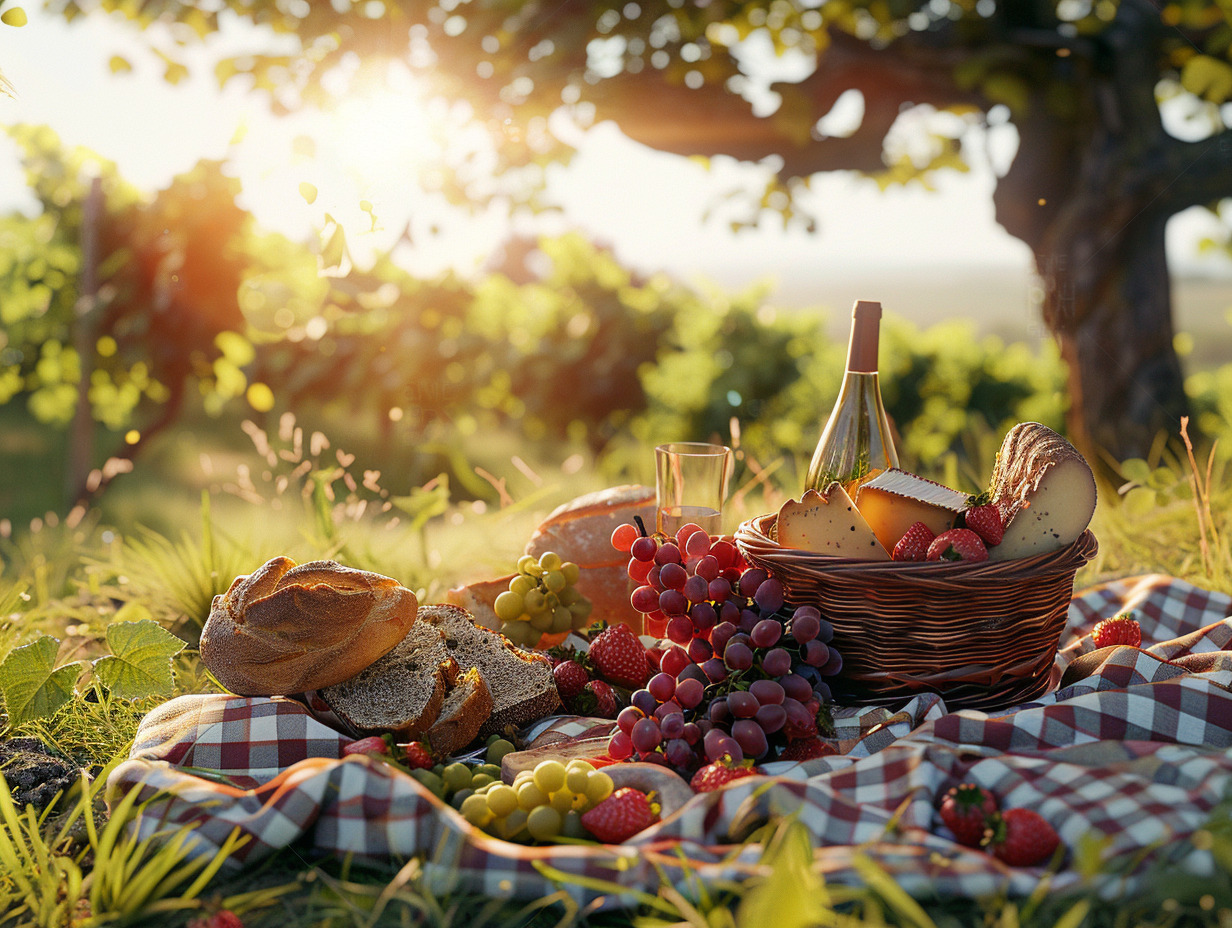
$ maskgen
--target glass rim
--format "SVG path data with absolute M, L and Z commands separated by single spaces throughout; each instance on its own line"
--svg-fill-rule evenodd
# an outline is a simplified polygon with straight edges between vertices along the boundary
M 725 445 L 703 442 L 670 442 L 657 445 L 655 449 L 656 453 L 684 456 L 711 457 L 725 456 L 731 453 L 731 448 Z

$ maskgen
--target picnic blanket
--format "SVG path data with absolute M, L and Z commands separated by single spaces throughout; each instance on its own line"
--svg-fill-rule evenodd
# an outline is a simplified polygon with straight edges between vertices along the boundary
M 195 852 L 212 854 L 236 828 L 249 839 L 228 861 L 237 868 L 291 845 L 306 859 L 345 855 L 385 861 L 419 857 L 429 889 L 531 899 L 563 889 L 583 905 L 632 905 L 634 889 L 654 891 L 666 879 L 690 896 L 697 881 L 738 880 L 760 872 L 761 847 L 741 840 L 769 820 L 794 814 L 815 838 L 815 865 L 826 880 L 859 883 L 858 857 L 871 859 L 915 896 L 1026 894 L 1037 888 L 1044 868 L 1009 868 L 986 853 L 956 845 L 941 825 L 935 808 L 949 787 L 971 781 L 995 791 L 1004 806 L 1033 808 L 1055 826 L 1073 858 L 1080 847 L 1106 861 L 1100 872 L 1125 871 L 1091 886 L 1075 866 L 1064 865 L 1052 878 L 1053 892 L 1079 887 L 1111 895 L 1133 890 L 1148 869 L 1164 864 L 1200 877 L 1215 872 L 1208 842 L 1189 840 L 1208 823 L 1213 809 L 1232 789 L 1232 599 L 1159 574 L 1108 582 L 1074 597 L 1049 693 L 1029 703 L 999 712 L 950 711 L 936 694 L 919 695 L 898 708 L 840 707 L 835 711 L 840 753 L 798 764 L 768 763 L 765 776 L 738 780 L 721 790 L 700 795 L 623 846 L 519 846 L 483 834 L 403 772 L 382 762 L 341 753 L 348 740 L 292 700 L 208 695 L 179 697 L 145 718 L 128 759 L 110 774 L 107 795 L 113 800 L 135 787 L 149 804 L 136 826 L 144 834 L 195 822 Z M 1143 647 L 1094 650 L 1088 634 L 1096 621 L 1132 608 L 1143 628 Z M 549 737 L 583 735 L 597 720 L 566 718 L 551 723 Z

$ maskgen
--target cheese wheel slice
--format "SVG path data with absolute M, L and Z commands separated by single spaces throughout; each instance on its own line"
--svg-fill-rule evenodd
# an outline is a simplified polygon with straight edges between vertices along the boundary
M 906 532 L 916 522 L 923 522 L 935 536 L 953 527 L 957 514 L 968 506 L 968 495 L 900 469 L 888 469 L 862 485 L 857 492 L 856 501 L 858 509 L 882 545 L 891 552 Z
M 778 514 L 776 523 L 777 541 L 783 547 L 800 549 L 822 554 L 866 560 L 889 560 L 889 555 L 840 483 L 835 482 L 826 487 L 824 493 L 809 489 L 800 501 L 790 500 L 783 505 Z
M 1097 497 L 1094 476 L 1086 460 L 1065 438 L 1041 423 L 1018 423 L 1006 436 L 994 466 L 990 484 L 990 497 L 1001 512 L 1006 529 L 1002 541 L 989 549 L 990 561 L 1001 561 L 1051 552 L 1069 546 L 1085 531 L 1094 513 Z

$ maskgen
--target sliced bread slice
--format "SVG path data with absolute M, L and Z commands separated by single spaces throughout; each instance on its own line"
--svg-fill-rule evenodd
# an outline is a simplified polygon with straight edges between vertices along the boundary
M 320 690 L 319 694 L 337 717 L 357 734 L 393 732 L 400 740 L 414 740 L 422 737 L 437 721 L 448 688 L 457 678 L 458 670 L 440 628 L 431 623 L 417 621 L 395 648 L 351 678 Z
M 434 753 L 445 755 L 458 753 L 475 739 L 492 710 L 493 702 L 491 691 L 479 667 L 471 667 L 460 673 L 454 686 L 446 694 L 436 721 L 426 736 Z
M 500 634 L 475 625 L 469 613 L 459 607 L 448 605 L 429 605 L 421 607 L 416 621 L 440 627 L 450 652 L 461 669 L 478 668 L 488 684 L 492 697 L 492 711 L 477 732 L 480 737 L 503 732 L 510 726 L 519 728 L 560 708 L 560 702 L 553 676 L 550 660 L 544 655 L 533 654 L 518 648 Z

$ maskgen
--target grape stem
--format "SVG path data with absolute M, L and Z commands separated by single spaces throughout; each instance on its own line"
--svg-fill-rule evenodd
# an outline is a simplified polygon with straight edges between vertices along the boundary
M 634 515 L 634 520 L 640 533 L 641 537 L 648 537 L 649 534 L 644 524 L 643 518 L 639 515 Z

